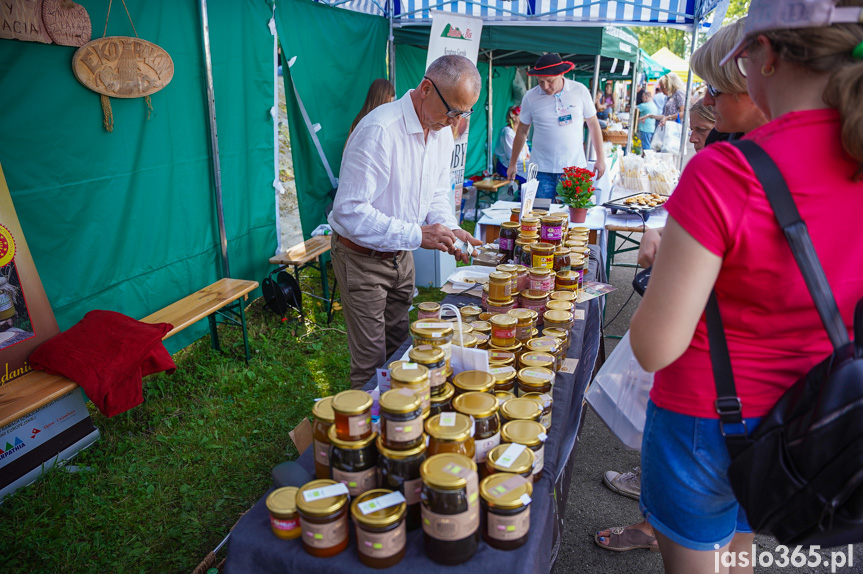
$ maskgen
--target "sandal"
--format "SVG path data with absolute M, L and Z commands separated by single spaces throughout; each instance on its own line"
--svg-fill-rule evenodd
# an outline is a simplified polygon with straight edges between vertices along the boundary
M 636 528 L 626 527 L 614 527 L 609 529 L 611 534 L 607 545 L 601 542 L 600 531 L 595 534 L 594 539 L 596 545 L 603 549 L 621 552 L 636 549 L 648 549 L 653 552 L 659 552 L 659 548 L 655 537 L 651 536 Z

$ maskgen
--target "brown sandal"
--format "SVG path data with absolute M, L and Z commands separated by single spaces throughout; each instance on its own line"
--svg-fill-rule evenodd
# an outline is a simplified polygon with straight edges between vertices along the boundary
M 636 549 L 648 549 L 653 552 L 659 552 L 658 544 L 655 537 L 651 536 L 636 528 L 626 527 L 615 527 L 607 529 L 610 533 L 609 540 L 607 545 L 600 542 L 600 531 L 595 534 L 594 539 L 596 545 L 603 549 L 621 552 Z

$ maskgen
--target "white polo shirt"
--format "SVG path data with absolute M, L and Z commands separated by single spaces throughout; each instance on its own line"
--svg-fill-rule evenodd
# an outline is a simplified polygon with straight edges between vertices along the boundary
M 521 123 L 534 125 L 533 146 L 531 152 L 531 161 L 537 164 L 539 172 L 562 173 L 565 166 L 587 167 L 583 143 L 584 120 L 596 116 L 596 109 L 590 93 L 586 87 L 575 81 L 564 79 L 564 86 L 560 93 L 549 96 L 538 85 L 527 91 L 522 101 L 519 119 Z M 568 124 L 560 125 L 568 116 L 572 117 Z

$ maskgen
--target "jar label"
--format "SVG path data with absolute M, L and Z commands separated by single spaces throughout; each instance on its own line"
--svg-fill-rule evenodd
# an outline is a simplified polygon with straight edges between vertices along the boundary
M 498 432 L 491 437 L 484 439 L 475 439 L 475 454 L 474 459 L 477 464 L 483 464 L 487 461 L 488 454 L 492 449 L 501 443 L 500 433 Z
M 535 458 L 533 474 L 538 474 L 543 469 L 544 463 L 544 444 L 538 450 L 534 451 Z
M 540 371 L 525 369 L 522 373 L 527 376 L 529 376 L 541 379 L 545 381 L 553 381 L 554 377 L 553 373 L 547 373 Z
M 545 410 L 540 417 L 538 422 L 544 426 L 546 430 L 550 429 L 551 423 L 552 414 L 551 409 L 548 409 L 546 413 Z
M 378 476 L 376 466 L 363 471 L 355 472 L 348 472 L 332 467 L 333 480 L 340 482 L 346 485 L 351 496 L 357 496 L 369 490 L 377 488 Z
M 514 367 L 508 366 L 492 368 L 488 369 L 489 374 L 496 375 L 501 374 L 512 373 L 516 371 Z
M 501 339 L 511 339 L 515 338 L 516 328 L 514 327 L 508 329 L 504 329 L 497 327 L 493 327 L 492 332 L 492 338 Z
M 319 464 L 329 467 L 329 444 L 316 439 L 313 441 L 314 455 L 314 460 Z
M 422 322 L 416 324 L 416 327 L 420 329 L 426 329 L 430 330 L 439 329 L 445 329 L 453 327 L 450 323 L 446 322 Z
M 358 550 L 362 554 L 370 558 L 379 559 L 389 558 L 399 553 L 404 549 L 406 541 L 406 526 L 403 519 L 400 524 L 393 530 L 382 533 L 374 533 L 366 531 L 358 524 L 356 529 Z
M 445 384 L 446 380 L 445 373 L 445 366 L 443 365 L 437 368 L 429 370 L 429 381 L 431 389 L 436 389 L 441 386 Z
M 405 480 L 402 485 L 403 492 L 406 503 L 409 506 L 420 502 L 421 498 L 422 484 L 422 478 L 418 478 L 411 480 Z
M 516 328 L 516 338 L 520 340 L 526 340 L 531 338 L 533 327 L 531 324 L 526 326 L 520 326 Z
M 278 531 L 289 532 L 294 530 L 299 527 L 299 522 L 296 518 L 287 520 L 283 520 L 275 518 L 271 514 L 270 518 L 270 522 L 273 529 Z
M 343 542 L 348 536 L 348 521 L 346 513 L 333 522 L 322 524 L 313 523 L 300 517 L 300 523 L 302 531 L 302 541 L 309 547 L 322 549 L 336 546 Z
M 577 283 L 575 284 L 569 285 L 557 283 L 556 286 L 556 290 L 561 291 L 570 291 L 574 292 L 577 291 Z
M 502 361 L 512 359 L 516 356 L 513 353 L 505 351 L 489 351 L 489 359 L 495 361 Z
M 418 320 L 427 319 L 440 319 L 440 311 L 425 311 L 420 309 L 418 312 Z
M 365 515 L 382 510 L 389 507 L 406 502 L 404 495 L 400 491 L 395 491 L 358 504 L 357 508 Z
M 553 269 L 553 255 L 540 255 L 532 254 L 532 261 L 533 267 L 544 267 L 549 269 Z
M 489 511 L 487 514 L 488 536 L 494 540 L 505 541 L 510 541 L 520 539 L 528 533 L 530 524 L 530 508 L 528 507 L 515 516 L 502 516 Z
M 410 421 L 393 421 L 385 418 L 385 432 L 387 442 L 404 443 L 413 441 L 422 435 L 423 429 L 422 418 L 419 417 Z
M 439 426 L 455 426 L 456 418 L 456 413 L 452 412 L 448 412 L 444 413 L 441 413 L 439 421 Z
M 347 494 L 349 493 L 348 488 L 343 484 L 340 483 L 331 485 L 323 487 L 304 491 L 303 494 L 304 499 L 308 502 L 315 500 L 319 500 L 336 496 Z
M 499 249 L 502 251 L 510 251 L 514 249 L 515 244 L 513 239 L 506 238 L 500 237 L 499 240 Z
M 495 462 L 496 465 L 507 469 L 511 467 L 512 465 L 527 447 L 523 445 L 515 443 L 512 443 Z
M 348 428 L 350 436 L 360 436 L 366 434 L 370 431 L 371 418 L 369 413 L 358 415 L 348 416 Z
M 541 226 L 541 239 L 546 240 L 560 241 L 562 238 L 562 226 Z
M 448 515 L 438 514 L 430 511 L 424 503 L 421 508 L 423 532 L 434 539 L 444 541 L 454 541 L 463 539 L 474 534 L 479 526 L 479 508 L 476 504 L 466 511 L 456 514 Z

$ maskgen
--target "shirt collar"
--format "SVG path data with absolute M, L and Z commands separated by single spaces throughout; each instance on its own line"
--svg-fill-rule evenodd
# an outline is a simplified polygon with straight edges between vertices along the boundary
M 411 95 L 414 90 L 409 90 L 400 100 L 405 121 L 406 130 L 408 134 L 423 133 L 423 128 L 414 108 Z

